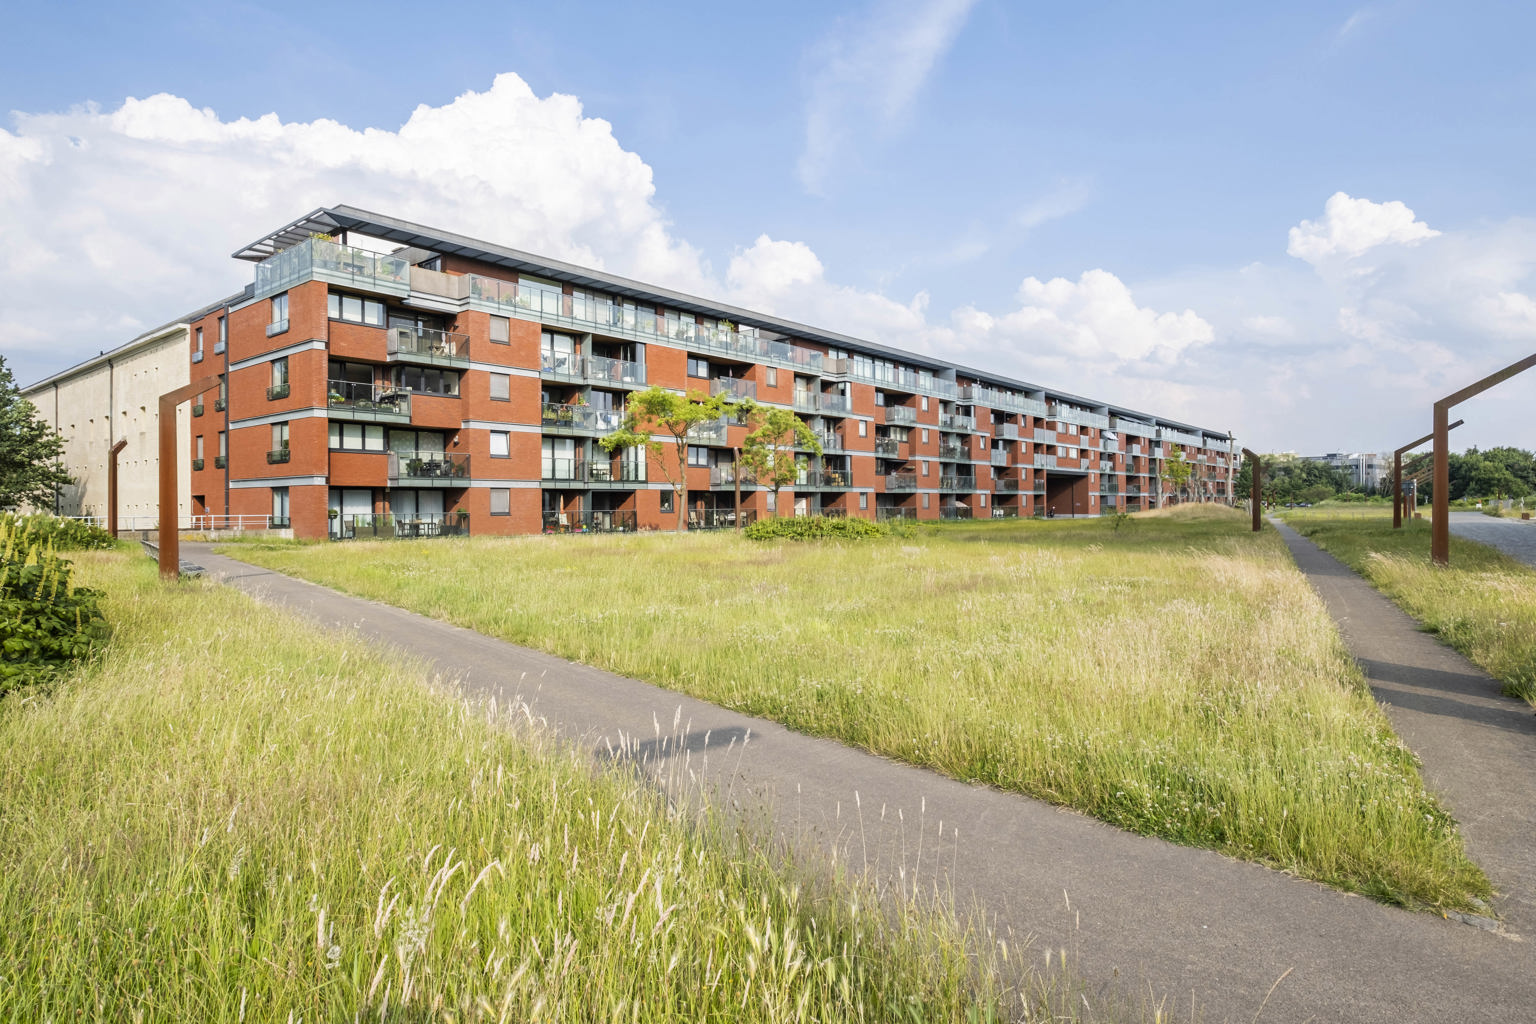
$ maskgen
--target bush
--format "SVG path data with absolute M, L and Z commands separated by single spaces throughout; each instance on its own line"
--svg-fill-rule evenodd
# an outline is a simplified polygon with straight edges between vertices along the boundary
M 21 516 L 8 513 L 0 516 L 0 524 L 10 527 L 23 529 L 44 546 L 51 544 L 54 550 L 102 550 L 112 548 L 116 542 L 107 531 L 90 523 L 40 514 Z
M 744 533 L 747 538 L 756 541 L 775 539 L 803 540 L 834 539 L 865 539 L 889 536 L 886 526 L 865 519 L 855 518 L 830 518 L 822 516 L 759 519 L 745 528 Z
M 95 590 L 71 587 L 72 564 L 56 555 L 46 517 L 0 518 L 0 693 L 47 680 L 73 661 L 88 654 L 110 631 L 96 604 L 101 595 Z

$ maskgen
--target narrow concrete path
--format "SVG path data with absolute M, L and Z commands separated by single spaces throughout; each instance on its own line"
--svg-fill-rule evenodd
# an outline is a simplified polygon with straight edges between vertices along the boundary
M 1064 950 L 1097 1013 L 1119 1003 L 1124 1020 L 1152 1019 L 1134 1008 L 1161 1004 L 1164 1020 L 1247 1021 L 1267 1021 L 1530 1021 L 1536 1002 L 1536 945 L 1424 914 L 1403 912 L 1217 854 L 1139 837 L 1030 799 L 964 784 L 660 689 L 238 562 L 189 543 L 187 554 L 228 584 L 329 627 L 425 660 L 468 692 L 527 702 L 534 714 L 602 758 L 619 746 L 645 757 L 645 768 L 662 780 L 696 774 L 798 841 L 835 851 L 840 860 L 869 868 L 884 886 L 948 890 L 959 907 L 980 906 L 1016 955 L 1029 937 L 1027 957 L 1044 964 L 1045 950 Z
M 1449 526 L 1452 533 L 1492 547 L 1536 569 L 1536 519 L 1527 521 L 1490 517 L 1478 512 L 1450 512 Z
M 1536 940 L 1536 718 L 1527 702 L 1502 696 L 1502 684 L 1420 629 L 1415 621 L 1353 571 L 1282 522 L 1271 519 L 1300 567 L 1324 601 L 1398 734 L 1421 759 L 1425 781 L 1459 820 L 1471 855 L 1489 875 L 1498 891 L 1495 908 L 1512 930 Z

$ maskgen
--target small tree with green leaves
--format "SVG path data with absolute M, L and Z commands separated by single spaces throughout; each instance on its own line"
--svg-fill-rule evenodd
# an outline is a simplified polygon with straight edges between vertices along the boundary
M 804 464 L 796 452 L 796 447 L 809 448 L 818 458 L 823 453 L 818 439 L 808 426 L 791 410 L 779 407 L 761 406 L 750 402 L 744 404 L 750 430 L 741 449 L 741 460 L 753 473 L 758 483 L 769 488 L 773 496 L 774 516 L 778 515 L 778 492 L 784 486 L 794 483 Z
M 1184 450 L 1180 445 L 1174 444 L 1170 450 L 1169 457 L 1163 460 L 1164 464 L 1163 474 L 1173 485 L 1176 494 L 1180 494 L 1186 496 L 1185 491 L 1190 479 L 1193 468 L 1193 464 L 1187 460 Z
M 72 481 L 59 462 L 64 450 L 64 441 L 61 435 L 38 417 L 35 407 L 21 396 L 10 371 L 0 356 L 0 509 L 28 507 L 52 512 L 56 491 Z
M 654 385 L 644 391 L 632 393 L 626 403 L 624 420 L 619 429 L 600 439 L 598 443 L 609 454 L 636 447 L 645 449 L 673 489 L 678 531 L 684 530 L 686 525 L 687 453 L 689 430 L 735 411 L 736 406 L 724 393 L 709 398 L 697 391 L 679 394 Z M 667 446 L 665 438 L 670 438 L 673 458 L 670 462 L 663 457 Z

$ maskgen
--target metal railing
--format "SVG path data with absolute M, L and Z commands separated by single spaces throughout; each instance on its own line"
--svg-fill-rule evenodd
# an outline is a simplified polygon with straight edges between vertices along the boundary
M 749 467 L 743 466 L 739 467 L 739 474 L 737 466 L 727 463 L 709 467 L 710 487 L 729 487 L 734 486 L 739 475 L 741 483 L 744 487 L 756 486 L 757 482 L 755 475 Z
M 542 406 L 541 423 L 545 430 L 573 430 L 597 432 L 607 434 L 619 429 L 622 425 L 624 416 L 623 411 L 598 409 L 584 404 L 563 404 L 547 403 Z
M 951 475 L 940 475 L 940 490 L 959 491 L 974 491 L 976 487 L 976 480 L 975 476 Z
M 711 381 L 710 396 L 726 394 L 738 399 L 750 398 L 755 399 L 757 395 L 757 385 L 755 381 L 731 377 L 716 377 Z
M 283 447 L 277 449 L 269 450 L 266 454 L 266 460 L 268 464 L 285 464 L 290 462 L 291 458 L 291 450 L 287 447 Z
M 332 414 L 342 413 L 344 418 L 376 420 L 384 419 L 397 420 L 408 420 L 410 416 L 410 390 L 384 384 L 365 383 L 330 380 L 328 384 L 328 407 Z
M 587 357 L 585 365 L 586 377 L 590 380 L 615 384 L 645 384 L 644 367 L 638 362 L 609 357 L 594 355 Z
M 396 326 L 388 329 L 387 354 L 389 358 L 423 362 L 435 365 L 467 366 L 469 361 L 469 339 L 467 335 L 439 330 L 410 326 Z
M 470 473 L 470 457 L 466 454 L 447 453 L 442 451 L 399 450 L 389 452 L 388 475 L 391 482 L 403 482 L 419 486 L 466 486 Z
M 542 460 L 541 480 L 557 484 L 615 484 L 644 482 L 647 478 L 643 467 L 622 460 L 617 463 L 606 459 L 589 461 L 583 458 L 546 458 Z
M 948 430 L 968 432 L 975 430 L 975 419 L 971 416 L 952 414 L 940 414 L 938 424 L 941 430 Z
M 1005 450 L 995 449 L 990 452 L 990 463 L 994 466 L 1007 466 L 1009 463 L 1009 453 Z
M 611 510 L 583 510 L 570 512 L 559 512 L 547 511 L 542 514 L 542 530 L 547 534 L 582 533 L 624 533 L 637 531 L 637 514 L 633 511 Z
M 994 491 L 999 494 L 1012 493 L 1018 493 L 1024 486 L 1020 480 L 1011 478 L 997 478 L 993 480 L 994 486 Z
M 897 406 L 885 406 L 886 423 L 891 424 L 917 424 L 917 409 L 911 406 L 899 405 Z
M 939 458 L 953 460 L 968 458 L 967 446 L 950 442 L 941 442 L 938 451 Z
M 274 401 L 288 398 L 291 393 L 291 387 L 290 383 L 285 382 L 280 384 L 275 384 L 266 388 L 266 396 L 268 401 Z
M 262 261 L 255 268 L 255 298 L 263 298 L 316 278 L 364 290 L 382 291 L 402 296 L 410 291 L 410 263 L 402 258 L 377 254 L 346 246 L 325 238 L 309 238 Z
M 901 442 L 893 438 L 876 438 L 874 448 L 876 455 L 887 458 L 896 458 L 901 457 Z
M 949 506 L 941 506 L 939 510 L 939 516 L 941 520 L 950 521 L 969 520 L 973 518 L 972 511 L 969 507 L 961 505 L 951 505 Z
M 879 505 L 876 509 L 876 521 L 883 521 L 895 519 L 913 519 L 917 517 L 916 510 L 904 507 L 887 505 Z
M 848 472 L 840 470 L 808 470 L 799 474 L 794 486 L 798 488 L 818 488 L 841 489 L 850 486 Z
M 338 513 L 330 517 L 329 537 L 334 540 L 369 539 L 421 539 L 452 536 L 469 536 L 469 517 L 451 513 Z
M 734 509 L 692 509 L 687 512 L 687 530 L 733 529 L 737 524 L 737 517 Z M 756 520 L 756 512 L 751 510 L 743 510 L 741 514 L 741 526 L 747 526 Z
M 886 492 L 915 491 L 918 485 L 917 475 L 913 473 L 899 473 L 897 474 L 887 474 L 884 478 Z

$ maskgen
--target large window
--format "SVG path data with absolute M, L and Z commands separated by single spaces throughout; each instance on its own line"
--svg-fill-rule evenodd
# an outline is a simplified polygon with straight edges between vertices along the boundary
M 687 453 L 689 466 L 706 467 L 709 465 L 709 450 L 707 447 L 689 445 Z
M 687 372 L 689 377 L 704 378 L 710 377 L 710 367 L 707 360 L 695 357 L 689 357 L 687 361 Z
M 385 308 L 382 302 L 353 295 L 330 293 L 328 297 L 328 316 L 333 319 L 373 326 L 385 326 Z
M 329 448 L 336 450 L 380 452 L 385 451 L 385 427 L 378 425 L 332 421 L 329 425 Z
M 271 361 L 271 382 L 267 392 L 268 401 L 277 400 L 289 397 L 290 391 L 288 361 L 287 357 L 279 357 Z
M 289 492 L 288 487 L 273 487 L 272 492 L 272 527 L 282 528 L 290 525 Z
M 459 395 L 460 376 L 458 371 L 433 367 L 397 366 L 392 371 L 392 383 L 396 388 L 405 389 L 418 393 L 448 396 L 455 396 Z
M 272 297 L 269 324 L 266 334 L 271 336 L 285 332 L 288 328 L 289 314 L 289 297 L 287 292 Z M 220 321 L 222 334 L 223 328 L 223 317 Z

